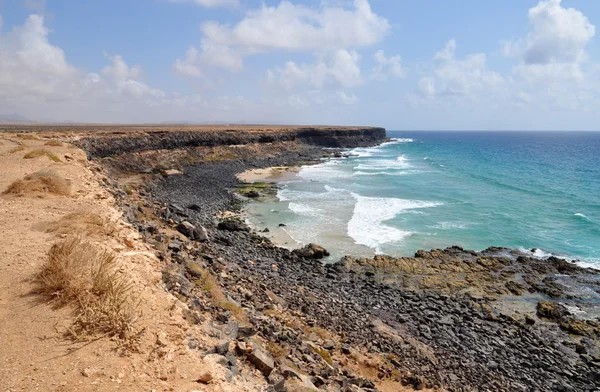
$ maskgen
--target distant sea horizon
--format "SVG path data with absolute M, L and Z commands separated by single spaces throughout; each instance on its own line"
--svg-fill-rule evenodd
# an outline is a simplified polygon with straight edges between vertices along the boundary
M 277 200 L 260 205 L 260 224 L 270 227 L 283 223 L 287 234 L 299 244 L 314 242 L 327 246 L 336 258 L 346 255 L 371 256 L 375 254 L 410 257 L 418 249 L 444 248 L 455 245 L 479 251 L 491 246 L 521 249 L 541 258 L 553 255 L 578 260 L 600 269 L 600 133 L 591 131 L 387 131 L 391 140 L 373 148 L 360 148 L 349 150 L 350 158 L 328 160 L 321 164 L 303 167 L 295 178 L 282 183 Z

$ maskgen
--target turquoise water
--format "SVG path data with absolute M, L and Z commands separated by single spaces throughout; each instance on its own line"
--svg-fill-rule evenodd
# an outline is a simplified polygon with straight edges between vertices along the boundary
M 293 180 L 283 183 L 277 201 L 262 205 L 261 224 L 271 227 L 286 223 L 285 231 L 298 243 L 317 242 L 332 250 L 336 257 L 346 254 L 363 255 L 382 253 L 396 256 L 413 254 L 418 249 L 443 248 L 454 244 L 479 251 L 490 246 L 530 249 L 538 248 L 535 254 L 539 256 L 554 254 L 577 259 L 600 266 L 600 133 L 554 132 L 550 133 L 478 132 L 387 132 L 394 140 L 379 147 L 354 149 L 352 158 L 331 160 L 315 166 L 304 167 Z

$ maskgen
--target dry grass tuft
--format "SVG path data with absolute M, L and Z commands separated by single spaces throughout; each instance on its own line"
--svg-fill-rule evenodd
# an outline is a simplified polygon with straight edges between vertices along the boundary
M 45 141 L 44 145 L 49 146 L 59 147 L 63 145 L 63 143 L 61 141 L 57 140 L 50 140 L 46 142 Z
M 68 336 L 78 340 L 83 340 L 101 335 L 120 338 L 128 347 L 134 347 L 142 331 L 136 330 L 135 325 L 139 315 L 137 310 L 138 304 L 131 296 L 131 282 L 116 269 L 115 257 L 112 252 L 100 249 L 89 242 L 85 242 L 78 238 L 73 237 L 53 245 L 48 254 L 48 259 L 38 275 L 39 292 L 55 301 L 60 305 L 72 304 L 76 307 L 77 315 L 72 326 L 68 330 Z
M 61 162 L 60 158 L 53 153 L 45 149 L 39 149 L 31 151 L 24 156 L 25 159 L 31 159 L 40 157 L 45 156 L 55 162 Z
M 45 194 L 64 195 L 70 195 L 70 184 L 63 178 L 59 176 L 53 171 L 44 170 L 26 176 L 24 179 L 15 181 L 2 193 L 7 194 L 20 196 Z
M 44 225 L 43 230 L 48 233 L 94 236 L 112 236 L 117 230 L 116 221 L 113 221 L 96 213 L 87 211 L 79 211 L 66 215 L 57 221 Z

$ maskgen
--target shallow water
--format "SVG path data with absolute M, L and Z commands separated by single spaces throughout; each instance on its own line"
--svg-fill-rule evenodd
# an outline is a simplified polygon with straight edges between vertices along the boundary
M 293 180 L 284 182 L 276 200 L 251 206 L 254 224 L 276 230 L 279 223 L 287 224 L 282 230 L 299 243 L 317 242 L 330 249 L 336 258 L 345 254 L 366 255 L 381 253 L 396 255 L 412 255 L 418 249 L 443 248 L 454 244 L 479 251 L 492 245 L 527 249 L 538 248 L 534 255 L 544 257 L 551 253 L 581 260 L 600 268 L 600 133 L 558 132 L 537 133 L 485 132 L 388 132 L 393 141 L 374 148 L 351 149 L 352 158 L 331 160 L 319 165 L 304 167 Z

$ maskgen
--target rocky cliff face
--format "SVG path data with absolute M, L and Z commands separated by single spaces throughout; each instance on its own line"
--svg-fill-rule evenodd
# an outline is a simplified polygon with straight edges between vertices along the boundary
M 282 142 L 297 141 L 301 143 L 325 147 L 351 148 L 377 145 L 386 139 L 386 132 L 384 128 L 366 127 L 362 128 L 358 127 L 318 128 L 294 128 L 273 130 L 267 129 L 259 130 L 237 129 L 210 130 L 158 131 L 131 134 L 121 133 L 94 135 L 86 135 L 73 143 L 87 152 L 90 157 L 98 158 L 119 155 L 125 153 L 149 150 L 167 150 L 194 147 L 206 147 Z

